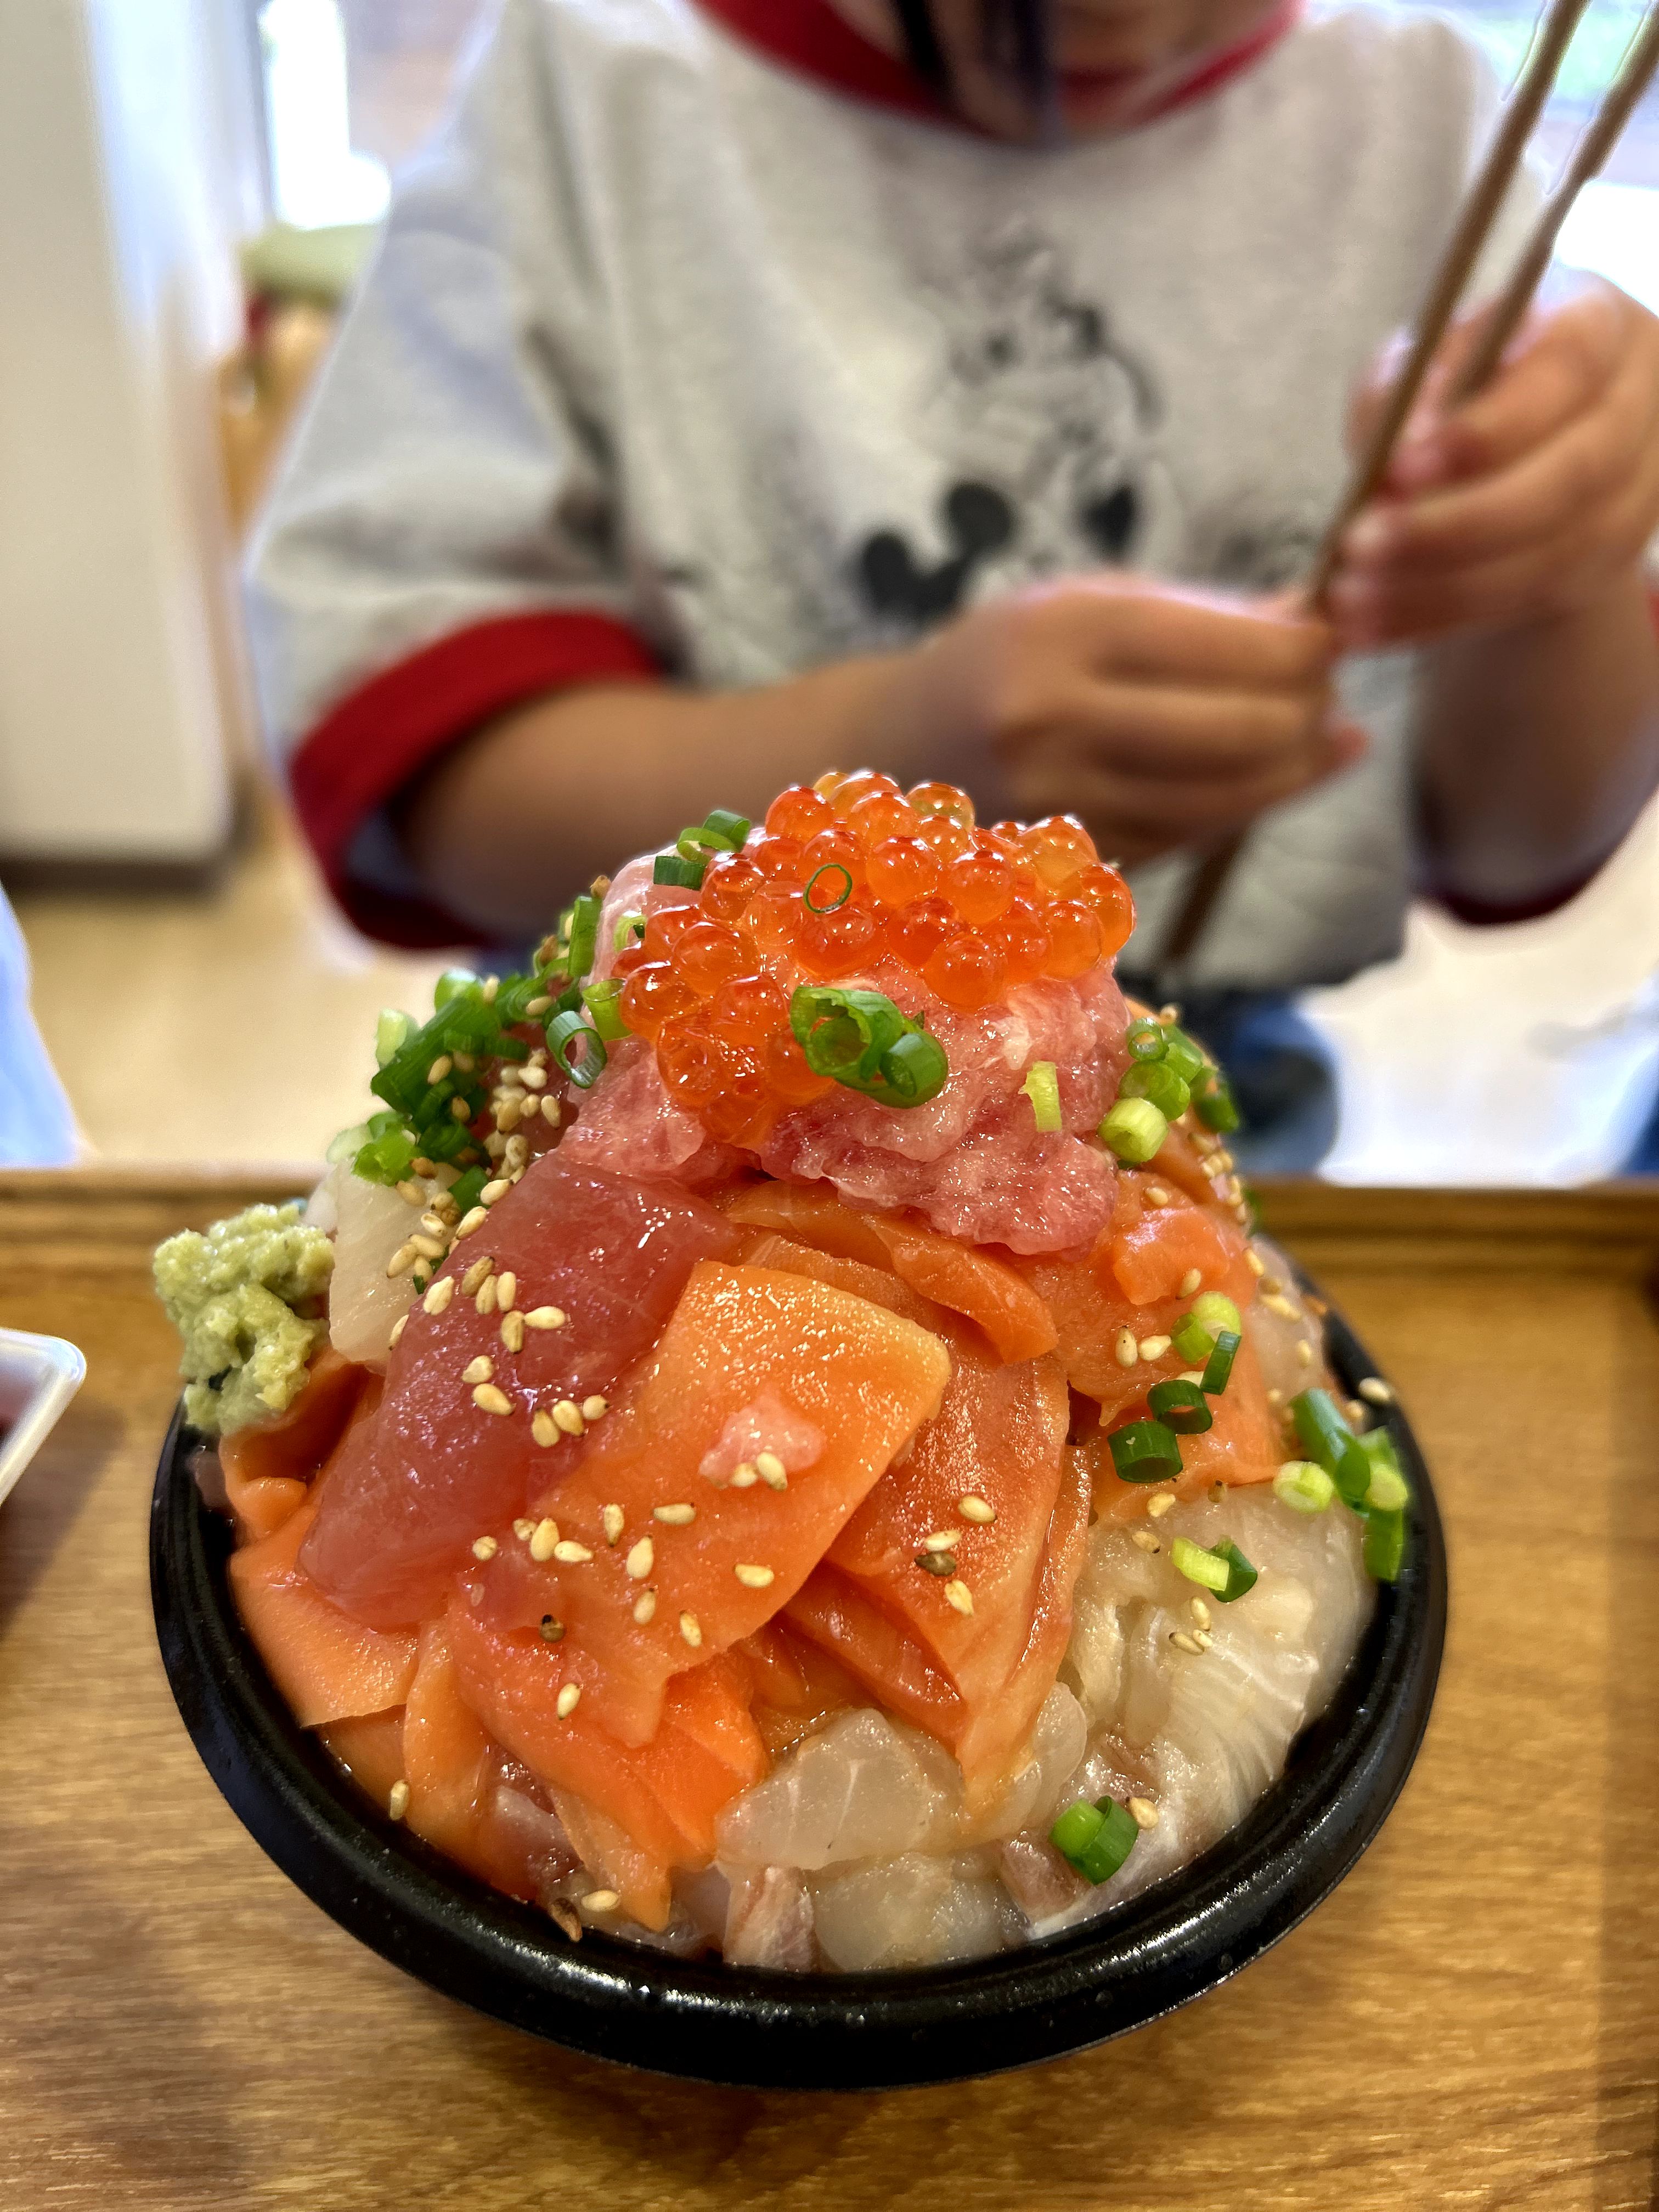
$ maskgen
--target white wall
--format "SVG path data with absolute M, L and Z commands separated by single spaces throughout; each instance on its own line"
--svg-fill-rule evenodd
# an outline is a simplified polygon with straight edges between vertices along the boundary
M 0 857 L 194 860 L 223 844 L 231 818 L 231 758 L 246 724 L 229 555 L 219 502 L 211 371 L 240 334 L 234 232 L 258 220 L 246 98 L 239 107 L 231 0 L 0 0 Z

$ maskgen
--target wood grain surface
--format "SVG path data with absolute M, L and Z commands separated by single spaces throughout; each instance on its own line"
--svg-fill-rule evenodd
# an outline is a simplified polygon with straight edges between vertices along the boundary
M 161 1235 L 283 1188 L 281 1178 L 104 1175 L 0 1178 L 0 1322 L 70 1336 L 88 1357 L 86 1389 L 0 1516 L 0 2203 L 9 2212 L 256 2207 L 686 2211 L 767 2204 L 817 2212 L 1053 2207 L 1073 2212 L 1343 2212 L 1430 2205 L 1608 2212 L 1655 2203 L 1659 2002 L 1659 1352 L 1648 1295 L 1659 1254 L 1659 1195 L 1649 1189 L 1513 1196 L 1270 1188 L 1267 1219 L 1324 1282 L 1402 1390 L 1434 1469 L 1451 1548 L 1452 1621 L 1439 1698 L 1422 1758 L 1382 1837 L 1338 1893 L 1274 1951 L 1194 2006 L 1101 2051 L 978 2084 L 857 2097 L 715 2092 L 593 2063 L 499 2027 L 404 1978 L 337 1928 L 267 1863 L 210 1784 L 173 1713 L 150 1626 L 144 1550 L 148 1496 L 174 1388 L 174 1347 L 147 1290 L 148 1249 Z

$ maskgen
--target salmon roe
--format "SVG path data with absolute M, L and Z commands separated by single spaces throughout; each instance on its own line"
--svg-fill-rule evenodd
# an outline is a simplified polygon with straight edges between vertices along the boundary
M 641 943 L 627 947 L 611 963 L 623 983 L 618 1007 L 627 1029 L 653 1042 L 665 1090 L 720 1142 L 759 1145 L 778 1117 L 835 1090 L 811 1068 L 789 1026 L 789 988 L 802 975 L 826 982 L 868 975 L 884 959 L 908 967 L 947 1006 L 967 1012 L 994 1004 L 1011 988 L 1082 976 L 1116 954 L 1134 927 L 1133 900 L 1121 874 L 1102 862 L 1084 824 L 1064 815 L 1029 825 L 1006 820 L 980 829 L 969 795 L 947 783 L 923 783 L 905 793 L 890 776 L 835 771 L 781 793 L 743 851 L 711 860 L 696 897 L 656 892 Z

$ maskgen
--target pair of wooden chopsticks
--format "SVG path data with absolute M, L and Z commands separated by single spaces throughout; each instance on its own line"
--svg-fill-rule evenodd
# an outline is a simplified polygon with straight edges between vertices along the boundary
M 1488 240 L 1589 0 L 1550 0 L 1488 154 L 1465 200 L 1423 304 L 1407 356 L 1323 538 L 1305 587 L 1310 608 L 1322 611 L 1340 563 L 1341 541 L 1349 526 L 1384 483 L 1398 441 L 1466 288 Z M 1580 191 L 1604 164 L 1659 67 L 1659 0 L 1656 1 L 1628 47 L 1617 76 L 1540 212 L 1509 281 L 1492 307 L 1479 337 L 1442 402 L 1448 412 L 1466 402 L 1487 384 L 1523 318 L 1552 257 L 1561 228 Z M 1210 854 L 1201 864 L 1162 957 L 1166 966 L 1183 959 L 1197 943 L 1228 879 L 1244 840 L 1241 833 Z

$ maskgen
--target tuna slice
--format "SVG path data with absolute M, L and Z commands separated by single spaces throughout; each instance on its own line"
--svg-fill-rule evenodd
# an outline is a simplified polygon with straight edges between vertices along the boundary
M 721 1216 L 699 1199 L 670 1188 L 562 1165 L 555 1154 L 538 1161 L 475 1233 L 458 1243 L 438 1281 L 466 1275 L 483 1259 L 514 1275 L 516 1309 L 527 1314 L 550 1306 L 567 1316 L 559 1328 L 526 1328 L 520 1352 L 507 1349 L 499 1311 L 482 1313 L 458 1285 L 440 1314 L 417 1305 L 391 1359 L 380 1419 L 351 1439 L 305 1550 L 304 1565 L 322 1590 L 372 1626 L 411 1626 L 443 1610 L 450 1577 L 479 1534 L 522 1512 L 532 1474 L 531 1414 L 559 1401 L 607 1393 L 653 1344 L 697 1260 L 732 1253 L 739 1240 Z M 506 1418 L 480 1407 L 463 1372 L 482 1357 L 514 1408 Z
M 369 1380 L 365 1370 L 326 1346 L 314 1358 L 305 1386 L 282 1415 L 222 1437 L 218 1449 L 228 1500 L 243 1540 L 257 1540 L 272 1534 L 306 1501 L 310 1483 L 333 1452 L 364 1396 Z M 377 1382 L 368 1401 L 371 1408 L 380 1400 Z
M 936 1335 L 880 1305 L 798 1273 L 703 1261 L 697 1266 L 652 1358 L 566 1473 L 555 1472 L 531 1515 L 556 1520 L 559 1551 L 538 1561 L 528 1545 L 504 1530 L 499 1552 L 471 1577 L 483 1621 L 508 1632 L 561 1622 L 562 1640 L 532 1651 L 550 1683 L 580 1686 L 583 1713 L 621 1743 L 642 1745 L 656 1732 L 666 1686 L 674 1676 L 756 1632 L 794 1594 L 900 1449 L 936 1410 L 950 1374 L 950 1356 Z M 814 1456 L 770 1484 L 746 1467 L 740 1484 L 716 1447 L 731 1424 L 751 1407 L 766 1410 L 787 1437 L 815 1437 Z

